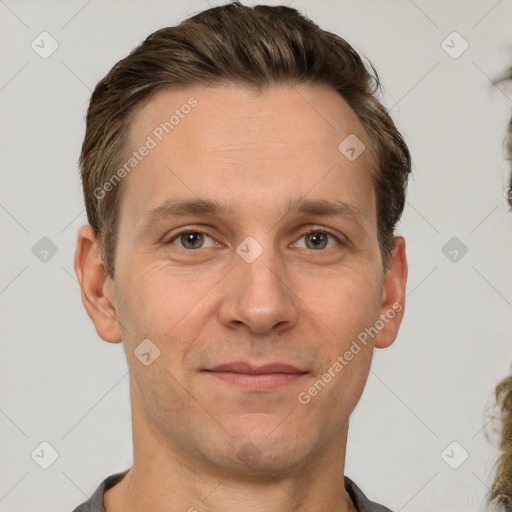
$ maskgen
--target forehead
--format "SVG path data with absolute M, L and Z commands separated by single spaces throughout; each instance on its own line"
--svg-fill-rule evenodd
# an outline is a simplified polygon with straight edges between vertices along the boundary
M 134 221 L 169 198 L 179 196 L 209 198 L 219 193 L 248 207 L 256 207 L 256 197 L 261 211 L 261 204 L 288 200 L 313 191 L 330 195 L 373 196 L 373 185 L 365 152 L 352 162 L 340 151 L 340 144 L 349 136 L 365 142 L 365 132 L 357 117 L 341 96 L 333 90 L 313 85 L 277 86 L 258 92 L 232 84 L 166 90 L 156 94 L 136 112 L 130 124 L 126 158 L 145 146 L 150 147 L 127 178 L 122 203 L 131 202 L 128 214 Z
M 365 138 L 364 130 L 356 115 L 341 96 L 335 91 L 324 86 L 306 84 L 275 86 L 259 91 L 229 83 L 215 85 L 190 87 L 186 89 L 171 89 L 158 92 L 136 112 L 130 124 L 129 135 L 129 147 L 136 147 L 144 136 L 151 135 L 161 143 L 161 138 L 174 139 L 176 146 L 206 149 L 220 149 L 221 145 L 229 146 L 227 138 L 232 142 L 230 149 L 234 149 L 234 143 L 253 142 L 257 136 L 259 142 L 278 144 L 283 143 L 295 145 L 307 143 L 305 147 L 333 145 L 336 149 L 341 136 L 355 133 L 361 139 Z

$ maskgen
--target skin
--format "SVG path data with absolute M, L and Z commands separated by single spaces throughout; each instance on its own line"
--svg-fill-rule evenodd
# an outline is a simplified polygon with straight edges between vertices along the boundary
M 85 225 L 79 229 L 75 261 L 83 303 L 101 338 L 110 343 L 123 342 L 129 367 L 135 463 L 123 480 L 104 494 L 107 512 L 162 511 L 287 511 L 356 510 L 342 484 L 349 419 L 366 383 L 374 348 L 386 348 L 394 342 L 403 316 L 407 270 L 404 238 L 396 237 L 388 269 L 384 272 L 378 245 L 375 196 L 366 153 L 350 162 L 337 148 L 350 133 L 365 141 L 365 132 L 352 110 L 336 92 L 313 85 L 275 86 L 259 94 L 231 84 L 159 92 L 138 111 L 130 125 L 129 151 L 139 148 L 156 127 L 193 95 L 199 103 L 124 179 L 113 281 L 106 276 L 92 227 Z M 259 365 L 277 361 L 291 364 L 307 373 L 278 389 L 259 391 L 242 389 L 218 379 L 204 369 L 232 361 L 249 361 Z M 395 303 L 403 307 L 306 406 L 298 401 L 299 392 L 307 391 L 366 328 L 373 325 Z M 232 215 L 195 214 L 166 218 L 144 227 L 144 214 L 167 200 L 180 197 L 223 200 L 232 207 Z M 301 196 L 310 199 L 340 200 L 359 208 L 359 222 L 344 215 L 283 214 L 284 204 Z M 149 365 L 142 364 L 133 351 L 146 338 L 160 349 L 160 355 Z M 247 263 L 235 250 L 250 235 L 264 250 L 252 263 Z M 186 229 L 206 234 L 195 247 L 175 234 Z M 312 239 L 321 227 L 334 235 L 319 243 Z M 240 456 L 242 448 L 253 452 L 252 463 Z

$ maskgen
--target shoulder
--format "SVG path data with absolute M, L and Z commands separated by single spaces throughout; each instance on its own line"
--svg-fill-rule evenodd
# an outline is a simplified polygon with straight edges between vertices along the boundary
M 125 471 L 111 475 L 101 482 L 101 483 L 87 501 L 79 505 L 73 512 L 105 512 L 103 501 L 103 498 L 105 491 L 112 487 L 122 479 L 129 470 L 125 470 Z
M 370 501 L 357 485 L 349 478 L 346 475 L 344 478 L 344 484 L 345 488 L 349 494 L 358 512 L 392 512 L 391 510 L 377 503 Z

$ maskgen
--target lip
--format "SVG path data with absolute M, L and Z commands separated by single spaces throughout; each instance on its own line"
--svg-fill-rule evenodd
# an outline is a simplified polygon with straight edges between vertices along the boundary
M 260 374 L 283 373 L 308 373 L 291 365 L 279 362 L 272 363 L 268 363 L 264 365 L 257 365 L 244 362 L 235 362 L 233 363 L 228 363 L 220 365 L 208 370 L 212 372 L 231 372 L 247 374 Z
M 205 371 L 213 377 L 229 385 L 252 391 L 268 391 L 288 385 L 300 379 L 308 373 L 288 364 L 277 362 L 258 366 L 253 364 L 242 362 L 236 362 L 219 365 L 211 369 Z

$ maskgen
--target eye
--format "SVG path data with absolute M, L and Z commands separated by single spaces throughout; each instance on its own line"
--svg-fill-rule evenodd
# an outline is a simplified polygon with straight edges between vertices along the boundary
M 186 231 L 183 231 L 177 234 L 170 239 L 167 243 L 172 244 L 176 241 L 182 245 L 174 244 L 183 249 L 190 250 L 205 248 L 203 245 L 204 243 L 205 237 L 211 239 L 207 234 L 199 231 L 190 230 Z M 207 247 L 210 247 L 214 244 L 212 244 Z
M 203 249 L 214 246 L 214 241 L 210 236 L 203 232 L 196 230 L 186 230 L 178 233 L 168 240 L 167 244 L 175 245 L 185 250 L 194 250 Z M 320 227 L 315 229 L 310 229 L 301 233 L 300 238 L 305 238 L 305 246 L 301 246 L 296 243 L 295 246 L 318 251 L 318 250 L 327 249 L 343 244 L 339 237 Z M 211 241 L 209 245 L 204 246 L 206 238 Z
M 311 229 L 301 234 L 301 238 L 305 238 L 305 248 L 315 250 L 319 250 L 333 247 L 337 245 L 342 245 L 340 238 L 333 234 L 323 229 L 317 229 Z M 330 247 L 327 247 L 329 243 L 329 239 L 331 239 L 331 245 Z M 333 241 L 335 245 L 332 245 Z

